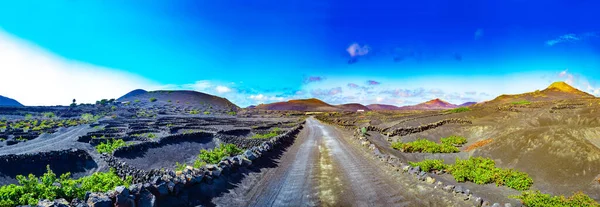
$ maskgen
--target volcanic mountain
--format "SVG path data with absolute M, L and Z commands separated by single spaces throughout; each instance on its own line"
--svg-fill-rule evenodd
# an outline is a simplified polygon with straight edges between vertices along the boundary
M 478 103 L 476 102 L 466 102 L 457 106 L 460 107 L 467 107 Z
M 362 104 L 354 103 L 348 103 L 350 104 L 346 104 L 336 105 L 335 107 L 343 111 L 356 111 L 359 110 L 368 111 L 372 110 Z
M 286 102 L 279 102 L 267 104 L 260 104 L 254 108 L 257 109 L 270 110 L 280 110 L 303 111 L 340 111 L 340 109 L 335 106 L 326 103 L 320 100 L 315 98 L 307 99 L 290 100 Z
M 501 95 L 494 99 L 484 103 L 487 104 L 499 104 L 515 102 L 520 101 L 544 101 L 561 100 L 570 99 L 591 98 L 595 98 L 595 96 L 577 89 L 564 82 L 560 81 L 561 82 L 555 82 L 553 83 L 545 89 L 540 91 L 530 92 L 521 94 L 509 95 Z
M 208 106 L 215 109 L 230 110 L 236 110 L 240 108 L 228 100 L 228 99 L 203 93 L 195 91 L 183 90 L 170 90 L 148 91 L 140 89 L 136 89 L 117 99 L 117 101 L 125 102 L 128 101 L 133 103 L 137 102 L 146 105 L 155 105 L 168 104 L 179 105 L 202 106 Z
M 455 108 L 458 106 L 457 105 L 449 103 L 438 98 L 432 100 L 415 105 L 399 107 L 400 110 L 428 110 L 447 109 Z
M 23 106 L 22 104 L 15 100 L 7 97 L 1 96 L 0 97 L 0 106 Z
M 388 110 L 397 110 L 400 108 L 398 107 L 393 105 L 379 104 L 371 104 L 366 106 L 368 108 L 375 111 Z

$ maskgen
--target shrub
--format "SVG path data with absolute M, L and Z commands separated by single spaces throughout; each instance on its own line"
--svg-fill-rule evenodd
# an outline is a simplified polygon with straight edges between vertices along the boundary
M 204 114 L 207 115 L 212 114 L 208 111 L 205 111 Z
M 84 113 L 86 114 L 82 114 L 80 119 L 88 123 L 92 122 L 93 120 L 94 122 L 94 117 L 93 115 L 89 113 Z
M 187 165 L 184 163 L 180 164 L 179 162 L 176 162 L 176 165 L 175 170 L 178 171 L 182 171 L 186 169 Z
M 436 159 L 432 160 L 427 159 L 420 162 L 409 162 L 410 165 L 414 167 L 418 166 L 424 171 L 429 172 L 433 170 L 441 171 L 446 169 L 448 166 L 442 162 L 444 161 Z
M 276 127 L 272 129 L 271 129 L 269 133 L 263 134 L 255 134 L 250 138 L 257 139 L 268 139 L 277 136 L 281 129 L 277 127 Z
M 210 163 L 211 164 L 216 164 L 226 157 L 236 155 L 242 153 L 242 149 L 238 148 L 236 145 L 232 144 L 221 144 L 218 146 L 211 150 L 201 150 L 200 154 L 198 155 L 198 159 L 202 162 Z
M 191 109 L 190 114 L 199 114 L 199 111 L 197 110 L 192 110 Z
M 471 158 L 467 160 L 461 160 L 457 158 L 456 163 L 448 168 L 448 171 L 452 174 L 456 181 L 460 182 L 471 181 L 477 184 L 485 184 L 490 183 L 494 181 L 494 174 L 496 170 L 495 163 L 494 161 L 488 158 L 477 157 L 475 158 Z
M 33 116 L 30 114 L 26 114 L 25 116 L 25 120 L 31 120 Z
M 206 162 L 203 161 L 199 159 L 198 159 L 194 161 L 193 167 L 198 169 L 206 165 Z
M 521 195 L 515 196 L 510 196 L 513 198 L 520 199 L 525 206 L 534 207 L 544 207 L 548 206 L 557 207 L 572 207 L 576 206 L 581 207 L 600 207 L 600 204 L 582 192 L 578 192 L 574 193 L 571 197 L 559 196 L 553 196 L 548 194 L 544 194 L 539 191 L 524 191 Z
M 366 127 L 362 127 L 361 130 L 362 135 L 366 135 L 367 131 Z
M 457 113 L 469 111 L 472 110 L 468 107 L 458 107 L 460 108 L 451 109 L 446 112 L 450 113 Z
M 466 138 L 459 136 L 458 136 L 453 135 L 445 138 L 441 138 L 441 142 L 442 144 L 457 145 L 462 145 L 466 143 L 468 143 L 467 142 Z
M 237 113 L 235 111 L 232 111 L 228 112 L 228 115 L 235 116 Z
M 157 99 L 153 97 L 148 100 L 151 102 L 156 102 L 157 100 Z
M 527 105 L 531 104 L 531 102 L 526 100 L 522 100 L 520 101 L 516 101 L 511 103 L 511 104 L 516 105 Z
M 485 184 L 495 182 L 497 186 L 502 185 L 518 190 L 527 190 L 532 186 L 533 180 L 525 173 L 510 169 L 505 169 L 497 168 L 494 161 L 489 158 L 477 157 L 472 157 L 464 161 L 457 158 L 455 165 L 449 165 L 448 172 L 459 182 L 471 181 L 477 184 Z
M 154 133 L 149 133 L 145 136 L 147 136 L 147 138 L 153 139 L 157 137 Z
M 138 99 L 134 100 L 134 103 L 139 103 L 140 101 L 141 100 Z
M 36 206 L 39 201 L 43 199 L 53 200 L 57 198 L 63 198 L 70 200 L 76 198 L 83 199 L 87 191 L 94 192 L 105 192 L 121 185 L 129 186 L 133 178 L 129 177 L 125 180 L 116 175 L 113 168 L 108 173 L 97 172 L 89 176 L 84 177 L 75 180 L 70 178 L 70 173 L 66 173 L 58 177 L 51 170 L 47 165 L 47 171 L 39 178 L 31 174 L 29 176 L 17 175 L 16 178 L 19 184 L 11 184 L 0 187 L 0 207 L 10 207 L 20 205 L 29 205 Z
M 449 144 L 438 144 L 434 142 L 424 139 L 417 139 L 416 141 L 404 143 L 400 142 L 396 142 L 392 143 L 392 148 L 406 152 L 410 152 L 437 153 L 453 153 L 461 151 L 456 147 Z
M 527 190 L 532 186 L 533 182 L 533 180 L 525 173 L 521 172 L 511 169 L 500 169 L 498 168 L 497 170 L 495 179 L 496 185 L 504 185 L 511 188 L 518 190 Z
M 110 154 L 114 152 L 117 149 L 121 147 L 126 146 L 126 142 L 121 139 L 108 139 L 107 142 L 105 142 L 101 143 L 95 147 L 98 153 L 106 153 Z
M 420 162 L 408 162 L 412 166 L 420 166 L 421 170 L 428 171 L 436 170 L 440 171 L 446 169 L 448 173 L 452 175 L 456 181 L 461 182 L 471 181 L 477 184 L 481 184 L 496 183 L 497 186 L 503 185 L 520 191 L 529 189 L 533 185 L 533 180 L 525 173 L 512 169 L 507 169 L 497 168 L 494 161 L 488 158 L 476 157 L 471 157 L 466 160 L 461 160 L 457 158 L 455 164 L 449 165 L 444 164 L 442 160 L 433 160 L 427 159 Z
M 56 117 L 54 113 L 52 112 L 46 112 L 42 114 L 44 117 L 48 118 L 52 118 Z

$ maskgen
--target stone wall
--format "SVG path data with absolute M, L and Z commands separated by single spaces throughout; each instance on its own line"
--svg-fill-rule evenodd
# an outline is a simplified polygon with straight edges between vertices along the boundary
M 436 128 L 444 125 L 453 123 L 458 124 L 471 124 L 473 123 L 469 120 L 465 120 L 457 118 L 449 118 L 451 119 L 446 119 L 436 122 L 416 127 L 399 128 L 391 131 L 387 131 L 383 129 L 373 126 L 368 126 L 367 129 L 369 131 L 376 131 L 380 133 L 384 134 L 390 137 L 395 136 L 405 136 L 410 134 L 417 133 Z
M 214 137 L 214 133 L 204 132 L 195 132 L 191 133 L 188 133 L 172 135 L 167 136 L 162 138 L 157 142 L 144 142 L 132 145 L 125 146 L 117 149 L 113 152 L 113 156 L 119 156 L 133 152 L 137 152 L 147 150 L 148 148 L 157 147 L 167 144 L 184 141 L 192 141 L 204 138 L 209 138 Z
M 103 154 L 102 157 L 110 167 L 115 169 L 116 172 L 120 177 L 133 176 L 133 184 L 127 188 L 123 186 L 116 187 L 114 191 L 110 191 L 106 193 L 88 193 L 83 200 L 75 200 L 70 203 L 71 206 L 78 206 L 82 207 L 87 206 L 99 207 L 122 206 L 133 206 L 142 207 L 157 206 L 157 202 L 161 199 L 168 197 L 178 203 L 187 203 L 187 196 L 178 196 L 188 188 L 199 185 L 213 185 L 212 180 L 219 178 L 227 177 L 232 171 L 252 165 L 253 161 L 260 158 L 263 154 L 279 146 L 284 142 L 294 138 L 300 132 L 303 127 L 304 121 L 301 124 L 294 127 L 284 133 L 270 139 L 264 140 L 259 144 L 250 148 L 239 155 L 224 158 L 217 164 L 208 164 L 200 169 L 195 168 L 188 166 L 184 171 L 158 170 L 158 169 L 147 171 L 136 169 L 108 154 Z M 51 201 L 44 200 L 39 203 L 48 206 L 54 205 L 59 206 L 61 200 Z M 132 147 L 125 149 L 118 149 L 122 151 L 135 150 L 139 147 Z
M 73 173 L 84 172 L 87 170 L 98 167 L 91 156 L 86 151 L 78 149 L 70 149 L 66 150 L 45 152 L 40 152 L 28 154 L 17 154 L 19 155 L 12 154 L 0 156 L 0 175 L 7 176 L 13 178 L 17 175 L 30 173 L 39 176 L 46 172 L 46 166 L 50 165 L 53 172 L 59 175 L 69 172 Z
M 420 167 L 413 167 L 403 162 L 396 156 L 383 152 L 365 136 L 361 133 L 360 129 L 355 129 L 353 137 L 355 139 L 360 143 L 360 145 L 368 149 L 382 164 L 390 166 L 399 172 L 411 175 L 416 179 L 434 186 L 435 188 L 445 192 L 450 193 L 456 197 L 469 201 L 476 207 L 487 206 L 500 207 L 500 203 L 492 203 L 491 201 L 476 195 L 478 194 L 465 187 L 458 185 L 445 184 L 441 181 L 437 181 L 427 172 L 421 170 Z M 504 205 L 506 207 L 512 206 L 509 202 Z

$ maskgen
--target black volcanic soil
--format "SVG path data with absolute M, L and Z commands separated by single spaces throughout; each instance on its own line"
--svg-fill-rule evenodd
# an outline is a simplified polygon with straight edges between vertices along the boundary
M 69 172 L 75 177 L 80 177 L 98 168 L 98 164 L 94 160 L 85 150 L 73 149 L 65 150 L 14 155 L 15 154 L 0 156 L 0 185 L 15 183 L 17 183 L 16 176 L 26 174 L 33 174 L 37 176 L 40 176 L 46 172 L 46 166 L 50 166 L 51 170 L 58 175 L 59 175 Z
M 115 154 L 115 157 L 119 158 L 133 166 L 140 169 L 147 170 L 165 168 L 173 168 L 176 162 L 192 165 L 195 159 L 202 149 L 211 149 L 218 145 L 212 137 L 204 137 L 199 139 L 174 142 L 142 150 L 138 150 L 131 152 Z
M 512 168 L 528 173 L 534 180 L 533 189 L 538 189 L 546 193 L 570 195 L 576 191 L 582 191 L 596 200 L 600 200 L 600 184 L 597 180 L 600 175 L 600 127 L 600 99 L 570 99 L 572 100 L 535 101 L 528 105 L 502 104 L 487 103 L 471 106 L 472 111 L 448 114 L 443 111 L 415 112 L 414 115 L 374 112 L 369 115 L 359 113 L 327 116 L 325 118 L 345 125 L 366 126 L 370 124 L 379 128 L 391 130 L 401 128 L 421 126 L 450 118 L 459 118 L 472 121 L 472 124 L 447 124 L 440 127 L 404 136 L 391 137 L 390 141 L 412 141 L 418 138 L 439 142 L 440 138 L 455 135 L 467 137 L 468 142 L 462 149 L 462 153 L 433 155 L 427 154 L 395 153 L 410 161 L 417 161 L 427 158 L 441 158 L 452 164 L 455 157 L 480 156 L 493 158 L 499 167 Z M 494 187 L 472 186 L 473 189 L 482 189 L 492 195 L 496 193 L 501 195 L 510 194 L 506 187 Z M 489 144 L 466 151 L 470 144 L 489 139 Z M 386 137 L 382 137 L 378 145 L 393 151 Z
M 275 127 L 286 130 L 295 125 L 300 121 L 302 117 L 294 116 L 289 117 L 282 113 L 272 113 L 256 115 L 250 113 L 239 119 L 235 116 L 225 115 L 229 110 L 223 109 L 221 114 L 215 114 L 218 109 L 209 105 L 204 106 L 211 114 L 190 114 L 185 107 L 179 108 L 167 105 L 139 106 L 114 102 L 103 105 L 85 105 L 73 107 L 0 107 L 0 116 L 16 121 L 25 118 L 25 114 L 33 114 L 34 119 L 43 118 L 41 114 L 45 112 L 52 112 L 61 118 L 67 117 L 73 119 L 80 117 L 82 113 L 103 114 L 97 123 L 57 129 L 52 132 L 43 134 L 30 140 L 8 145 L 8 141 L 14 141 L 11 135 L 7 140 L 0 141 L 0 184 L 16 183 L 15 176 L 19 174 L 26 175 L 30 173 L 39 176 L 46 172 L 46 164 L 58 175 L 69 171 L 76 178 L 100 171 L 108 171 L 108 166 L 94 147 L 99 144 L 109 139 L 122 139 L 133 146 L 143 145 L 148 147 L 122 153 L 117 157 L 131 165 L 143 169 L 174 168 L 176 162 L 191 164 L 193 159 L 198 155 L 201 149 L 211 149 L 223 141 L 216 138 L 215 134 L 222 134 L 226 141 L 244 147 L 246 137 L 259 132 L 263 133 Z M 202 134 L 211 134 L 210 136 L 186 137 L 185 134 L 191 135 Z M 168 111 L 163 115 L 159 111 Z M 76 153 L 66 153 L 75 150 Z M 5 134 L 8 132 L 2 132 L 0 136 Z

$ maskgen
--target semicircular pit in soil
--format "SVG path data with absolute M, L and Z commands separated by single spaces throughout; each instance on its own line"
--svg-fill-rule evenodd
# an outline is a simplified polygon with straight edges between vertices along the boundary
M 139 169 L 147 170 L 165 168 L 173 168 L 176 162 L 183 163 L 193 163 L 202 149 L 212 149 L 216 147 L 220 141 L 212 136 L 201 136 L 201 137 L 181 139 L 174 139 L 167 142 L 161 142 L 155 146 L 142 147 L 132 150 L 120 152 L 115 152 L 114 156 L 126 162 L 130 165 Z
M 72 176 L 76 178 L 91 174 L 91 171 L 98 168 L 98 164 L 93 159 L 86 151 L 77 149 L 45 152 L 40 152 L 32 154 L 23 154 L 17 155 L 13 154 L 0 156 L 0 185 L 11 184 L 17 184 L 16 175 L 25 175 L 32 174 L 38 176 L 38 177 L 47 172 L 46 166 L 50 166 L 50 169 L 58 176 L 68 172 L 70 172 Z

